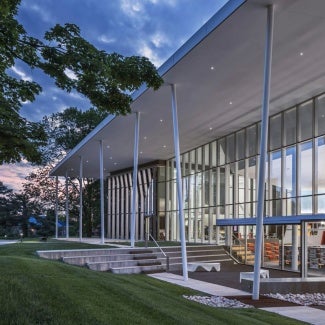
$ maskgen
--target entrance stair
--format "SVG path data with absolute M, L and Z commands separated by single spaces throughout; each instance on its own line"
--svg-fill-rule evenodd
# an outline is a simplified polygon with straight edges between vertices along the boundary
M 118 274 L 125 274 L 148 273 L 162 272 L 167 270 L 172 271 L 180 270 L 182 266 L 181 246 L 166 246 L 168 247 L 161 247 L 166 256 L 162 253 L 158 247 L 142 248 L 126 248 L 94 249 L 50 251 L 37 251 L 39 257 L 50 259 L 60 260 L 68 264 L 87 267 L 92 270 L 101 271 L 107 271 Z M 187 262 L 211 262 L 220 263 L 232 260 L 222 246 L 210 245 L 187 245 Z

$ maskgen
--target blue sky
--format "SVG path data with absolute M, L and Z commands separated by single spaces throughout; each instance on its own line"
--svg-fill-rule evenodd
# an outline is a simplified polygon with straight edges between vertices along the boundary
M 116 52 L 126 56 L 133 55 L 146 56 L 158 67 L 163 63 L 210 18 L 225 4 L 228 0 L 54 0 L 22 0 L 18 15 L 18 19 L 30 35 L 42 38 L 45 32 L 56 24 L 73 23 L 80 27 L 82 36 L 84 37 L 98 48 L 107 52 Z M 68 107 L 73 106 L 83 109 L 89 108 L 90 104 L 85 98 L 76 93 L 68 94 L 56 88 L 51 79 L 36 70 L 32 70 L 21 63 L 17 63 L 12 72 L 15 77 L 35 81 L 41 84 L 43 90 L 34 103 L 26 103 L 22 109 L 22 114 L 30 120 L 39 121 L 46 115 L 63 110 Z M 0 166 L 0 179 L 8 186 L 16 190 L 20 188 L 22 180 L 32 170 L 24 163 Z

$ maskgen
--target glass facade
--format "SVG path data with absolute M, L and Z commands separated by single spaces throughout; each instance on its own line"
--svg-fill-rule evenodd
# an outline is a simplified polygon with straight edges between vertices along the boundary
M 230 228 L 216 226 L 218 219 L 236 219 L 256 217 L 257 178 L 259 155 L 259 143 L 260 123 L 255 123 L 244 128 L 181 155 L 181 164 L 185 214 L 186 238 L 189 242 L 214 243 L 224 244 L 231 243 L 234 247 L 234 238 L 241 244 L 245 244 L 246 252 L 243 259 L 247 264 L 250 260 L 248 246 L 253 247 L 256 226 L 234 226 Z M 325 213 L 325 169 L 321 167 L 325 159 L 325 94 L 269 117 L 269 136 L 265 192 L 265 215 L 279 217 Z M 289 267 L 294 270 L 299 270 L 301 263 L 302 231 L 300 225 L 279 225 L 265 226 L 264 263 L 283 268 Z M 179 240 L 177 213 L 176 176 L 175 162 L 172 158 L 166 164 L 165 180 L 161 178 L 159 188 L 163 188 L 166 195 L 165 210 L 157 213 L 167 219 L 164 236 L 168 240 Z M 318 230 L 324 223 L 318 223 Z

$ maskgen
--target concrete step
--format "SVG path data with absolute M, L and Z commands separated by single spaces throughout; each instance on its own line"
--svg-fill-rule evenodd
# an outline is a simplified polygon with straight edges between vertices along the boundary
M 92 270 L 101 271 L 109 271 L 113 268 L 119 268 L 128 267 L 139 266 L 139 264 L 144 265 L 160 265 L 162 264 L 160 260 L 154 259 L 156 260 L 148 259 L 138 260 L 128 259 L 130 260 L 121 261 L 117 261 L 97 262 L 90 262 L 86 264 L 87 267 Z
M 111 271 L 112 273 L 117 274 L 131 274 L 150 273 L 161 272 L 165 271 L 165 266 L 161 265 L 150 265 L 148 266 L 139 266 L 119 268 L 112 268 Z
M 158 256 L 152 253 L 139 253 L 135 254 L 131 253 L 129 256 L 133 257 L 134 260 L 149 259 L 147 258 L 156 259 L 157 257 Z

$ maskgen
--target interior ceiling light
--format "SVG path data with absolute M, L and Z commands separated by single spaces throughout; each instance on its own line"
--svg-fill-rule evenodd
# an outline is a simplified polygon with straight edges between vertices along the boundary
M 140 154 L 143 154 L 142 150 L 141 152 L 140 150 Z

